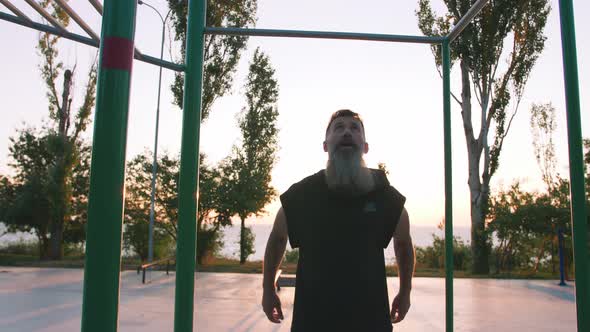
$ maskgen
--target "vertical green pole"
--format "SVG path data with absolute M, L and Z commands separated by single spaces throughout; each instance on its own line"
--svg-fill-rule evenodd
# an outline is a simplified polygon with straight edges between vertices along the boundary
M 126 142 L 130 84 L 134 45 L 136 1 L 106 0 L 104 6 L 97 86 L 97 97 L 94 127 L 89 199 L 82 314 L 81 330 L 87 332 L 95 331 L 99 332 L 117 331 L 121 248 L 122 221 L 123 215 Z
M 450 56 L 449 39 L 447 38 L 442 42 L 443 76 L 443 94 L 444 116 L 444 160 L 445 182 L 445 269 L 446 273 L 445 292 L 446 331 L 449 332 L 453 331 L 453 240 L 452 190 L 452 172 L 451 127 L 450 73 Z
M 575 34 L 574 16 L 572 0 L 560 0 L 560 15 L 566 101 L 570 168 L 570 186 L 571 208 L 575 270 L 575 284 L 577 315 L 577 323 L 578 331 L 590 331 L 590 277 L 588 263 L 588 254 L 587 239 L 588 231 L 585 207 L 586 202 L 585 191 L 583 162 L 579 91 Z
M 199 148 L 199 141 L 201 114 L 201 103 L 203 64 L 203 46 L 206 10 L 206 0 L 190 0 L 189 4 L 186 49 L 186 70 L 184 91 L 182 137 L 179 189 L 179 211 L 177 245 L 177 272 L 176 276 L 174 332 L 192 331 L 193 327 L 195 267 L 196 263 L 196 223 L 198 180 Z

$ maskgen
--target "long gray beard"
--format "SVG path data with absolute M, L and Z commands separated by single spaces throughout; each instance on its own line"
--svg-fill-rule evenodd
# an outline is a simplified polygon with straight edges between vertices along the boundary
M 358 192 L 362 187 L 360 179 L 361 168 L 366 167 L 360 149 L 354 149 L 348 150 L 335 148 L 334 150 L 329 152 L 329 159 L 327 165 L 327 171 L 328 183 L 331 189 L 339 192 L 352 194 Z

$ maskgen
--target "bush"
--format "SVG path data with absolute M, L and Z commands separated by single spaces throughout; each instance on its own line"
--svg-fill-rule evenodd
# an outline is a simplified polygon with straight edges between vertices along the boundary
M 219 231 L 219 227 L 206 228 L 202 227 L 197 234 L 197 263 L 202 264 L 207 262 L 209 258 L 216 256 L 219 252 L 223 245 L 223 235 Z
M 255 236 L 251 228 L 249 227 L 244 227 L 243 230 L 243 234 L 240 236 L 243 236 L 243 245 L 240 246 L 240 263 L 243 264 L 247 259 L 247 257 L 255 253 L 254 245 L 255 241 Z M 240 243 L 240 241 L 237 242 Z
M 80 258 L 84 257 L 85 253 L 85 248 L 83 244 L 81 242 L 80 244 L 74 243 L 64 243 L 64 257 L 75 257 Z
M 288 263 L 298 263 L 299 257 L 299 253 L 298 249 L 294 249 L 290 251 L 288 249 L 285 254 L 285 262 Z
M 32 240 L 26 241 L 22 239 L 16 242 L 10 242 L 5 244 L 0 247 L 0 253 L 5 254 L 20 255 L 35 256 L 39 256 L 39 245 L 38 241 Z
M 469 270 L 472 262 L 471 249 L 460 237 L 454 237 L 453 260 L 454 270 Z
M 424 248 L 420 247 L 416 248 L 416 257 L 417 263 L 427 268 L 441 269 L 445 267 L 445 239 L 432 233 L 433 239 L 433 245 Z M 454 270 L 469 270 L 471 263 L 471 251 L 469 246 L 459 237 L 453 237 L 453 262 Z
M 139 257 L 141 261 L 146 261 L 148 256 L 149 223 L 141 221 L 134 221 L 132 222 L 126 222 L 124 226 L 123 239 L 123 245 L 125 250 L 134 252 Z M 154 229 L 154 259 L 164 258 L 174 254 L 174 250 L 175 242 L 173 238 L 159 227 L 159 226 L 156 222 Z

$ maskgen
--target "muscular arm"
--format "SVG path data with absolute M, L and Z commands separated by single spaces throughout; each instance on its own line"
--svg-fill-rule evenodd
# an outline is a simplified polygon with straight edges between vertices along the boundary
M 410 293 L 411 289 L 411 284 L 414 271 L 415 257 L 412 241 L 410 234 L 409 217 L 407 212 L 404 208 L 394 234 L 394 247 L 396 259 L 398 267 L 400 283 L 400 288 L 399 292 Z
M 410 232 L 408 212 L 404 209 L 401 215 L 394 234 L 394 247 L 398 269 L 400 284 L 399 291 L 392 304 L 391 316 L 394 324 L 404 319 L 410 307 L 410 294 L 412 286 L 412 279 L 414 271 L 415 261 L 415 255 Z
M 263 270 L 263 286 L 264 290 L 274 290 L 274 283 L 276 274 L 282 260 L 286 247 L 288 236 L 286 218 L 283 210 L 281 207 L 278 212 L 270 235 L 267 244 L 264 257 Z
M 275 285 L 275 277 L 283 257 L 286 247 L 288 236 L 286 217 L 282 207 L 278 212 L 270 235 L 266 247 L 263 266 L 263 293 L 262 304 L 263 310 L 270 321 L 274 323 L 279 323 L 283 319 L 283 315 L 280 300 L 276 292 Z

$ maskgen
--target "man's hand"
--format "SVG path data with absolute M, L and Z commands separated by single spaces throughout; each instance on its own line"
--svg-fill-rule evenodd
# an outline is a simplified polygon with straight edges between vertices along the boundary
M 263 310 L 270 321 L 274 323 L 280 323 L 283 317 L 280 300 L 276 292 L 275 283 L 277 272 L 285 252 L 288 236 L 286 217 L 282 207 L 281 207 L 278 212 L 270 235 L 266 247 L 263 265 L 263 293 L 262 304 Z
M 392 303 L 391 316 L 392 323 L 397 323 L 403 320 L 407 313 L 410 307 L 410 294 L 412 286 L 412 279 L 414 271 L 415 261 L 415 255 L 410 234 L 410 230 L 409 219 L 407 211 L 403 209 L 394 234 L 394 248 L 398 265 L 400 285 L 399 292 Z
M 409 310 L 410 306 L 410 293 L 399 293 L 394 299 L 392 303 L 391 314 L 392 323 L 398 323 L 403 320 Z
M 270 321 L 274 323 L 280 323 L 284 318 L 282 311 L 280 299 L 277 294 L 275 290 L 265 290 L 263 293 L 262 304 L 263 310 Z

